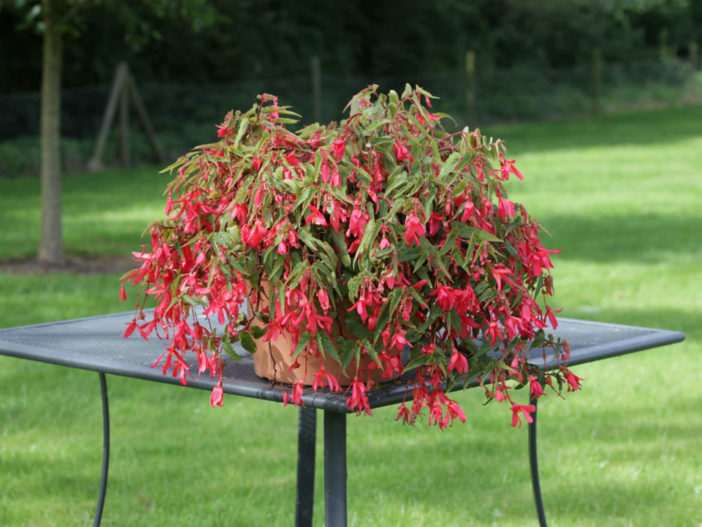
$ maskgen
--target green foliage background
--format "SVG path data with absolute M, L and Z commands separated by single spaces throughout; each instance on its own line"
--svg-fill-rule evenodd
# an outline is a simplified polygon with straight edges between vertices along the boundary
M 672 54 L 685 54 L 690 40 L 702 44 L 702 3 L 692 0 L 543 0 L 534 3 L 517 0 L 439 0 L 431 3 L 421 0 L 366 0 L 338 3 L 316 0 L 289 2 L 278 0 L 215 0 L 206 6 L 214 11 L 205 24 L 198 21 L 197 0 L 169 2 L 132 2 L 109 15 L 110 1 L 83 2 L 79 30 L 66 47 L 65 87 L 76 87 L 110 82 L 117 61 L 126 59 L 143 82 L 213 82 L 292 77 L 308 70 L 309 57 L 319 54 L 325 73 L 336 76 L 364 74 L 372 77 L 462 68 L 465 50 L 475 50 L 482 66 L 563 68 L 589 60 L 593 47 L 601 47 L 605 61 L 631 60 L 658 53 L 663 49 Z M 32 4 L 22 10 L 13 9 L 11 1 L 0 12 L 0 92 L 37 90 L 40 72 L 40 35 L 18 29 Z

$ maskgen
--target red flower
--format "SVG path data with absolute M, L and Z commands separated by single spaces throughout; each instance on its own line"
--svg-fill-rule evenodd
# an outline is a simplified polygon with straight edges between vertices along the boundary
M 304 387 L 302 382 L 298 382 L 293 385 L 292 390 L 292 400 L 295 406 L 299 406 L 300 405 L 305 406 L 302 400 L 303 391 Z
M 426 233 L 426 228 L 417 216 L 411 213 L 405 220 L 405 231 L 404 235 L 408 246 L 415 242 L 417 245 L 421 245 L 418 238 L 422 236 Z
M 514 166 L 515 160 L 506 160 L 501 152 L 499 156 L 501 166 L 500 175 L 499 179 L 506 180 L 508 179 L 510 174 L 513 174 L 521 180 L 523 180 L 523 177 L 519 170 Z
M 440 285 L 438 288 L 430 293 L 430 296 L 435 296 L 437 304 L 443 311 L 448 311 L 452 309 L 455 305 L 456 299 L 456 290 L 448 286 Z
M 580 382 L 583 378 L 578 377 L 568 370 L 565 373 L 568 384 L 568 391 L 574 391 L 580 389 Z
M 505 221 L 507 217 L 512 217 L 516 215 L 515 204 L 509 200 L 501 197 L 498 200 L 498 216 L 501 221 Z
M 360 237 L 363 235 L 364 229 L 369 219 L 368 214 L 360 209 L 358 208 L 354 208 L 350 215 L 349 222 L 349 226 L 346 233 L 346 237 L 352 235 L 356 237 Z
M 393 152 L 395 156 L 397 162 L 400 163 L 405 160 L 410 160 L 410 166 L 412 165 L 414 160 L 414 155 L 410 154 L 407 147 L 403 143 L 396 142 L 393 146 Z
M 227 127 L 227 126 L 222 125 L 218 125 L 216 126 L 217 130 L 217 135 L 220 139 L 227 136 L 232 135 L 232 130 Z
M 129 337 L 138 326 L 136 319 L 129 323 L 127 328 L 124 333 L 123 336 L 125 338 Z
M 347 401 L 347 405 L 349 409 L 359 414 L 364 412 L 368 415 L 371 415 L 368 399 L 366 393 L 366 386 L 361 382 L 355 379 L 352 384 L 352 396 Z
M 316 208 L 311 205 L 308 205 L 308 208 L 311 212 L 307 217 L 305 221 L 306 226 L 310 224 L 322 226 L 327 226 L 327 222 L 323 214 Z
M 326 383 L 329 387 L 332 392 L 337 392 L 342 391 L 338 383 L 336 378 L 321 367 L 319 370 L 314 373 L 314 379 L 312 387 L 315 392 L 321 387 L 323 388 Z
M 522 413 L 527 421 L 529 423 L 533 423 L 533 418 L 531 414 L 532 413 L 536 412 L 536 407 L 533 405 L 519 405 L 513 404 L 511 409 L 513 413 L 511 425 L 514 427 L 517 426 L 521 427 L 522 423 L 519 414 Z
M 468 372 L 468 365 L 466 357 L 461 353 L 454 349 L 448 367 L 448 372 L 451 372 L 455 369 L 460 375 L 464 374 Z
M 414 417 L 404 402 L 398 407 L 399 411 L 396 420 L 402 420 L 404 424 L 409 424 L 414 425 Z
M 264 239 L 268 232 L 261 221 L 257 220 L 252 229 L 246 225 L 241 228 L 241 233 L 242 241 L 247 245 L 253 248 L 258 247 Z
M 527 376 L 530 383 L 530 392 L 532 397 L 537 398 L 543 395 L 546 395 L 542 388 L 541 384 L 538 382 L 538 378 L 534 376 Z
M 344 140 L 342 139 L 338 139 L 332 142 L 332 148 L 334 152 L 334 153 L 339 160 L 343 157 L 345 150 L 346 145 Z
M 210 402 L 211 406 L 223 406 L 223 395 L 222 380 L 220 379 L 219 383 L 214 387 L 211 393 Z
M 320 289 L 317 294 L 317 298 L 319 302 L 320 306 L 324 311 L 326 313 L 330 308 L 330 304 L 328 295 L 325 289 Z

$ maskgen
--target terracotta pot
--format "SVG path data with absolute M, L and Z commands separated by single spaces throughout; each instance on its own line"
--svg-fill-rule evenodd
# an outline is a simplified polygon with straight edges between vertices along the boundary
M 322 358 L 305 356 L 298 358 L 299 368 L 289 369 L 293 362 L 292 357 L 294 350 L 290 336 L 282 333 L 277 339 L 266 342 L 261 338 L 255 340 L 257 351 L 253 354 L 255 374 L 259 376 L 278 383 L 292 384 L 302 381 L 303 385 L 310 386 L 314 383 L 314 374 L 319 371 L 321 364 L 328 373 L 335 377 L 341 386 L 347 386 L 352 383 L 356 370 L 355 360 L 351 362 L 344 372 L 336 361 L 328 356 Z M 354 336 L 350 334 L 344 323 L 344 312 L 342 307 L 339 314 L 339 318 L 333 325 L 332 341 L 340 334 L 346 338 L 355 340 Z M 359 380 L 366 382 L 368 374 L 373 382 L 378 384 L 381 380 L 382 372 L 378 367 L 368 372 L 367 367 L 371 360 L 363 359 L 361 364 L 363 376 L 359 375 Z M 264 302 L 268 302 L 269 286 L 268 282 L 262 282 Z M 255 318 L 251 325 L 263 327 L 263 322 Z M 249 300 L 249 315 L 251 315 L 251 309 Z

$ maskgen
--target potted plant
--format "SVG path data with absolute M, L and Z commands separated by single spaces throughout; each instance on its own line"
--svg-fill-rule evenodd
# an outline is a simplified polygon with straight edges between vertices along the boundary
M 366 393 L 376 384 L 415 370 L 408 387 L 413 403 L 400 405 L 398 418 L 411 424 L 426 406 L 430 423 L 445 427 L 466 417 L 457 403 L 445 394 L 457 383 L 480 382 L 489 398 L 510 401 L 514 425 L 521 424 L 520 414 L 529 419 L 534 407 L 513 402 L 511 388 L 525 386 L 538 398 L 544 386 L 576 388 L 579 380 L 565 367 L 540 373 L 527 363 L 525 351 L 534 347 L 553 347 L 563 359 L 569 348 L 546 333 L 557 321 L 546 300 L 552 293 L 550 253 L 540 242 L 539 227 L 522 205 L 509 201 L 504 184 L 511 176 L 522 177 L 499 140 L 485 139 L 477 129 L 448 133 L 440 123 L 446 116 L 432 112 L 431 95 L 420 87 L 382 94 L 372 85 L 350 99 L 346 120 L 292 130 L 299 117 L 267 93 L 247 112 L 230 112 L 218 129 L 218 142 L 198 147 L 167 169 L 176 175 L 168 187 L 165 218 L 150 226 L 150 247 L 133 255 L 141 265 L 122 279 L 140 287 L 135 317 L 125 334 L 138 330 L 146 339 L 154 330 L 169 341 L 163 367 L 186 383 L 191 359 L 220 381 L 211 394 L 211 405 L 222 405 L 222 363 L 235 341 L 254 354 L 258 373 L 285 384 L 285 400 L 300 404 L 304 387 L 345 392 L 350 410 L 371 414 Z M 146 297 L 155 298 L 155 310 L 145 317 L 143 307 Z M 196 316 L 197 308 L 220 325 L 216 328 Z

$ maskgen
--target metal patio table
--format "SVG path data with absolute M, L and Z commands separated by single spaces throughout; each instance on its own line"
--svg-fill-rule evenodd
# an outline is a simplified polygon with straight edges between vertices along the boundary
M 136 334 L 126 339 L 121 335 L 134 314 L 130 312 L 0 330 L 0 354 L 98 372 L 101 385 L 104 433 L 102 474 L 94 525 L 100 525 L 106 495 L 109 459 L 109 413 L 106 373 L 173 384 L 181 386 L 177 378 L 163 375 L 160 368 L 151 368 L 156 360 L 165 351 L 166 343 L 154 337 L 146 341 Z M 312 525 L 316 421 L 316 410 L 324 411 L 324 474 L 325 522 L 327 526 L 345 526 L 347 522 L 346 416 L 349 412 L 344 395 L 321 390 L 316 393 L 308 388 L 302 398 L 305 407 L 299 412 L 298 443 L 297 492 L 295 525 L 299 527 Z M 567 340 L 571 346 L 571 366 L 674 343 L 685 339 L 680 332 L 561 318 L 554 334 Z M 239 348 L 244 357 L 238 362 L 227 358 L 224 368 L 223 389 L 225 393 L 279 402 L 283 401 L 283 388 L 255 376 L 252 358 Z M 546 526 L 546 520 L 540 490 L 537 456 L 536 417 L 534 412 L 534 420 L 529 425 L 529 452 L 533 490 L 540 526 Z M 405 383 L 386 383 L 367 393 L 371 409 L 401 402 L 407 396 Z M 188 386 L 209 390 L 216 384 L 206 373 L 198 377 L 195 364 Z M 539 367 L 552 368 L 557 365 L 552 355 L 544 359 L 540 350 L 531 362 Z

